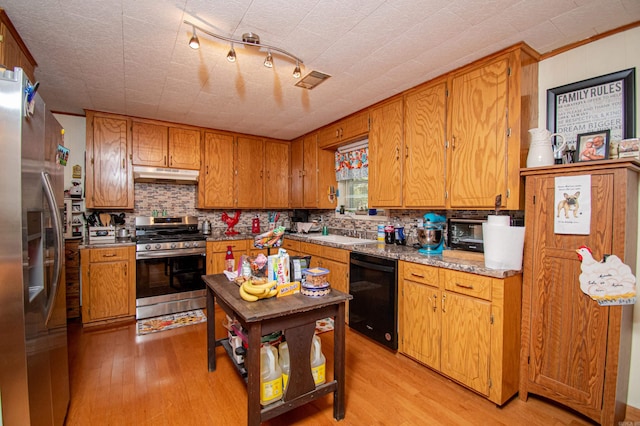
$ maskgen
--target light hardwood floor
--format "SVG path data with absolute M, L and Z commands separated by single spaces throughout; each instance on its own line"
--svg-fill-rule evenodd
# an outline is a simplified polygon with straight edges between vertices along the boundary
M 210 374 L 207 370 L 206 353 L 206 327 L 204 323 L 137 337 L 134 322 L 103 328 L 85 329 L 78 323 L 69 324 L 69 342 L 71 400 L 66 425 L 246 425 L 246 388 L 222 348 L 217 348 L 218 369 Z M 516 397 L 500 407 L 404 356 L 391 352 L 346 327 L 346 418 L 338 423 L 332 417 L 332 399 L 330 395 L 271 420 L 266 425 L 474 425 L 590 425 L 588 420 L 560 407 L 532 396 L 525 403 Z M 327 357 L 327 376 L 332 378 L 332 332 L 322 333 L 323 352 Z M 640 421 L 640 410 L 630 409 L 626 420 Z M 224 329 L 219 326 L 218 337 L 224 335 Z

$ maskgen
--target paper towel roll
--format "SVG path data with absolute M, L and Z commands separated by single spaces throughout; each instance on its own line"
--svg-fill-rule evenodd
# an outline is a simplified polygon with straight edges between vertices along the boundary
M 487 219 L 487 223 L 491 225 L 502 226 L 510 226 L 510 216 L 506 215 L 489 215 Z
M 522 268 L 523 248 L 525 228 L 499 225 L 495 225 L 491 223 L 483 223 L 483 235 L 485 267 L 492 269 L 520 270 Z

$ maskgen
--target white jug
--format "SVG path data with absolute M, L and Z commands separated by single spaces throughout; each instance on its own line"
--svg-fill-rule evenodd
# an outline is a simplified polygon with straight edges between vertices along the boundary
M 561 134 L 555 133 L 552 134 L 549 130 L 541 128 L 529 129 L 530 137 L 530 146 L 527 158 L 527 167 L 549 166 L 554 164 L 556 156 L 561 157 L 566 147 L 566 142 Z M 562 140 L 558 147 L 554 147 L 551 139 L 556 136 Z

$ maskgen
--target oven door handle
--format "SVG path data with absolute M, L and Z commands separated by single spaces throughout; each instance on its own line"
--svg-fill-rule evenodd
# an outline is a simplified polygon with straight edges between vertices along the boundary
M 140 252 L 136 253 L 136 260 L 143 259 L 166 258 L 169 257 L 180 257 L 196 255 L 206 256 L 206 252 L 199 248 L 194 249 L 184 249 L 168 250 L 145 252 Z

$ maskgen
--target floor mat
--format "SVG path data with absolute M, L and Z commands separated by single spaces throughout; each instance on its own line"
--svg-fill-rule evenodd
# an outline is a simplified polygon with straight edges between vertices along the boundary
M 188 311 L 179 313 L 161 316 L 137 321 L 137 334 L 142 335 L 176 328 L 199 323 L 207 321 L 204 312 L 200 309 L 196 310 Z

